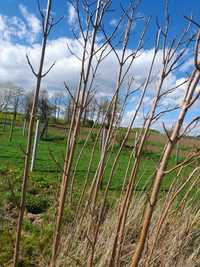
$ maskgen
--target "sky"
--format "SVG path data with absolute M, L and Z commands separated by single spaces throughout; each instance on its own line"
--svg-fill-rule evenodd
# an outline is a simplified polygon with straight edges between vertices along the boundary
M 34 67 L 37 69 L 41 45 L 41 23 L 36 0 L 8 0 L 4 1 L 0 1 L 0 85 L 8 83 L 13 83 L 27 90 L 34 88 L 35 80 L 26 61 L 26 54 L 28 54 Z M 45 70 L 56 60 L 56 64 L 52 71 L 44 80 L 42 86 L 48 90 L 50 94 L 63 88 L 63 82 L 66 81 L 72 88 L 76 87 L 78 81 L 80 66 L 80 62 L 72 56 L 67 48 L 67 42 L 77 55 L 81 55 L 81 47 L 74 38 L 72 34 L 72 28 L 76 28 L 76 17 L 73 9 L 68 0 L 53 0 L 52 14 L 57 19 L 63 16 L 63 19 L 51 32 L 48 43 L 45 62 Z M 155 40 L 156 19 L 161 24 L 163 21 L 163 0 L 143 0 L 137 12 L 139 17 L 151 17 L 150 25 L 145 38 L 145 43 L 142 55 L 135 62 L 133 73 L 138 83 L 142 81 L 143 74 L 147 73 L 152 59 Z M 170 24 L 170 34 L 179 36 L 186 24 L 186 20 L 184 16 L 193 16 L 194 20 L 200 23 L 200 1 L 196 0 L 173 0 L 169 1 Z M 117 73 L 117 64 L 112 53 L 102 64 L 99 70 L 97 80 L 95 85 L 99 96 L 108 96 L 112 94 Z M 192 50 L 188 49 L 188 55 L 185 63 L 180 70 L 172 74 L 167 81 L 167 86 L 173 86 L 178 84 L 186 78 L 191 69 L 193 63 L 192 54 Z M 104 24 L 109 32 L 113 29 L 120 15 L 120 1 L 114 0 L 108 14 L 105 18 Z M 142 23 L 138 22 L 134 27 L 130 39 L 130 43 L 128 49 L 134 49 L 137 44 L 136 40 L 142 28 Z M 127 125 L 134 111 L 134 107 L 137 101 L 137 94 L 132 99 L 127 107 L 124 124 Z M 172 95 L 164 101 L 166 105 L 172 103 L 177 104 L 183 95 L 184 88 L 180 88 L 177 95 Z M 175 117 L 169 116 L 165 118 L 166 124 L 170 126 L 171 122 Z M 156 63 L 155 71 L 159 71 L 161 54 Z M 40 0 L 42 10 L 46 8 L 46 0 Z M 146 98 L 147 104 L 151 99 L 151 92 Z M 128 0 L 121 1 L 124 7 L 128 4 Z M 196 115 L 198 106 L 193 111 Z M 188 117 L 188 121 L 192 118 L 192 114 Z

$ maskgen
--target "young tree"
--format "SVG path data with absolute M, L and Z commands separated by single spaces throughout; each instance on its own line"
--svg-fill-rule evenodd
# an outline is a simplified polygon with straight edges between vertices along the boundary
M 66 105 L 65 104 L 65 95 L 63 91 L 58 91 L 58 92 L 56 91 L 51 98 L 51 102 L 53 103 L 55 112 L 55 117 L 56 121 L 58 121 L 60 117 L 60 114 L 62 106 Z
M 22 101 L 24 117 L 23 130 L 23 136 L 25 136 L 25 133 L 28 120 L 29 122 L 30 117 L 32 104 L 33 102 L 34 92 L 32 91 L 27 91 L 24 96 Z
M 198 117 L 193 118 L 191 122 L 185 127 L 183 127 L 183 123 L 187 114 L 188 110 L 198 99 L 200 95 L 199 91 L 196 95 L 196 88 L 200 80 L 200 64 L 198 55 L 199 55 L 200 30 L 200 29 L 198 29 L 198 33 L 196 38 L 195 57 L 195 66 L 189 79 L 181 105 L 178 117 L 174 126 L 171 134 L 169 135 L 166 129 L 168 140 L 162 153 L 159 165 L 154 175 L 153 180 L 151 191 L 148 202 L 146 205 L 143 220 L 142 226 L 137 245 L 135 250 L 133 254 L 132 260 L 131 267 L 135 267 L 138 266 L 147 238 L 149 229 L 151 224 L 152 217 L 158 200 L 159 190 L 160 192 L 161 183 L 165 176 L 167 171 L 168 163 L 170 157 L 173 149 L 179 140 L 183 137 L 186 130 L 200 118 Z
M 15 87 L 13 84 L 7 83 L 9 84 L 1 84 L 0 87 L 0 112 L 3 112 L 8 106 L 10 102 L 10 99 L 12 95 L 12 88 L 16 88 Z
M 50 102 L 49 100 L 48 93 L 46 90 L 42 90 L 39 97 L 38 109 L 38 113 L 40 117 L 40 119 L 43 124 L 43 126 L 41 130 L 40 137 L 43 138 L 47 139 L 48 134 L 48 130 L 49 118 L 51 117 L 53 110 L 53 106 Z
M 0 112 L 4 113 L 3 129 L 5 130 L 5 129 L 7 122 L 7 112 L 11 109 L 13 104 L 12 102 L 13 98 L 15 95 L 15 91 L 17 87 L 14 84 L 8 83 L 4 84 L 1 84 L 0 89 Z
M 21 235 L 22 225 L 24 214 L 26 198 L 27 185 L 30 168 L 30 160 L 32 147 L 33 131 L 36 112 L 37 111 L 38 101 L 42 79 L 47 75 L 54 65 L 55 63 L 44 73 L 43 72 L 45 55 L 47 43 L 47 40 L 52 28 L 56 23 L 54 23 L 51 14 L 52 0 L 47 0 L 47 8 L 44 13 L 40 8 L 40 12 L 42 19 L 43 31 L 43 35 L 40 60 L 38 72 L 35 71 L 28 56 L 27 55 L 27 60 L 30 67 L 33 73 L 37 80 L 36 87 L 34 92 L 34 96 L 30 116 L 27 144 L 25 156 L 24 169 L 22 180 L 21 196 L 19 214 L 18 218 L 16 236 L 15 247 L 14 252 L 13 267 L 18 267 L 19 247 Z
M 68 97 L 66 101 L 64 118 L 68 125 L 69 124 L 70 124 L 73 112 L 73 104 L 74 104 L 72 99 Z
M 14 126 L 15 128 L 16 119 L 18 111 L 22 101 L 22 97 L 23 91 L 21 88 L 17 88 L 12 91 L 12 95 L 11 104 L 13 108 L 13 112 L 11 113 L 13 113 L 10 130 L 9 141 L 12 141 Z
M 81 68 L 79 82 L 78 87 L 76 91 L 76 97 L 74 98 L 72 93 L 67 89 L 72 99 L 74 105 L 68 137 L 62 181 L 61 183 L 60 190 L 58 205 L 58 209 L 56 219 L 56 225 L 54 235 L 54 239 L 52 249 L 51 267 L 55 267 L 59 249 L 60 243 L 60 238 L 62 221 L 67 190 L 69 182 L 74 154 L 76 142 L 77 137 L 79 132 L 82 115 L 85 108 L 87 96 L 90 94 L 94 77 L 100 61 L 101 60 L 97 61 L 96 68 L 92 65 L 94 62 L 94 58 L 97 52 L 96 49 L 96 43 L 98 34 L 101 27 L 103 18 L 110 5 L 110 1 L 98 0 L 95 7 L 91 5 L 86 1 L 77 1 L 77 0 L 73 2 L 76 13 L 79 21 L 80 33 L 82 37 L 83 47 L 81 62 Z M 82 7 L 84 12 L 82 17 L 85 18 L 84 24 L 80 18 L 80 14 Z M 105 45 L 109 42 L 105 39 L 98 52 L 105 47 Z M 93 10 L 90 8 L 93 7 Z

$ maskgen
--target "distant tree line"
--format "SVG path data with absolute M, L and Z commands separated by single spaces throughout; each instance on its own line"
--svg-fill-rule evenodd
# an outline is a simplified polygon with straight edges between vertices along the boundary
M 40 132 L 40 137 L 46 139 L 48 135 L 48 130 L 49 122 L 60 124 L 66 123 L 69 125 L 72 117 L 74 105 L 73 100 L 65 91 L 61 90 L 54 91 L 53 94 L 44 89 L 39 94 L 38 106 L 36 115 L 42 125 Z M 17 114 L 20 114 L 24 121 L 24 128 L 28 124 L 30 117 L 31 109 L 33 101 L 34 93 L 32 90 L 25 90 L 18 86 L 9 83 L 1 86 L 0 95 L 0 102 L 1 122 L 3 129 L 9 124 L 11 129 L 10 134 L 10 139 L 12 139 L 13 130 L 16 124 Z M 86 102 L 85 107 L 82 113 L 81 124 L 84 127 L 91 127 L 95 124 L 97 128 L 99 125 L 104 125 L 105 129 L 109 127 L 112 111 L 109 98 L 107 97 L 99 97 L 95 95 L 88 97 L 88 102 Z M 120 102 L 118 102 L 116 116 L 116 118 L 119 113 L 121 108 Z

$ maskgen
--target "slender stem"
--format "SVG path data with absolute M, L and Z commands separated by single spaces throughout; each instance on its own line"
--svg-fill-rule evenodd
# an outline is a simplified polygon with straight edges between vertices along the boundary
M 18 220 L 17 224 L 16 239 L 14 251 L 13 266 L 13 267 L 17 267 L 18 265 L 19 251 L 19 247 L 21 236 L 23 217 L 24 217 L 25 205 L 26 197 L 27 185 L 30 169 L 29 170 L 31 152 L 32 148 L 32 141 L 34 124 L 34 120 L 37 107 L 40 88 L 41 84 L 43 67 L 44 63 L 45 54 L 48 35 L 49 23 L 50 14 L 52 2 L 52 0 L 48 0 L 47 5 L 47 10 L 45 20 L 45 26 L 44 30 L 43 39 L 39 69 L 37 76 L 37 81 L 36 88 L 34 93 L 34 97 L 30 117 L 28 132 L 27 144 L 25 156 L 24 168 L 22 182 L 20 206 Z

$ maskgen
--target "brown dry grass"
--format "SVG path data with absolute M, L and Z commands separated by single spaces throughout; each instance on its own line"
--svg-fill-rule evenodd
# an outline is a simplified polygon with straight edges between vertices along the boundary
M 166 220 L 165 221 L 154 252 L 151 263 L 145 266 L 158 267 L 196 267 L 200 266 L 200 236 L 199 232 L 200 222 L 200 213 L 198 209 L 191 205 L 184 208 L 181 212 L 175 207 L 170 211 Z M 135 197 L 132 202 L 126 225 L 126 235 L 123 244 L 122 252 L 119 267 L 126 267 L 130 266 L 131 255 L 134 250 L 140 230 L 142 216 L 145 203 L 144 195 L 141 197 Z M 68 239 L 65 238 L 74 230 L 75 226 L 71 226 L 71 230 L 67 230 L 68 234 L 63 234 L 62 247 L 58 263 L 58 267 L 71 266 L 69 267 L 86 266 L 87 261 L 88 241 L 85 235 L 85 230 L 89 221 L 85 220 L 82 224 L 80 230 L 80 235 L 75 234 L 74 243 L 67 254 Z M 97 244 L 96 249 L 94 266 L 101 267 L 106 267 L 110 254 L 110 249 L 112 245 L 114 235 L 114 231 L 117 217 L 117 209 L 109 211 L 103 224 L 102 225 Z M 155 231 L 155 226 L 161 210 L 163 201 L 160 201 L 153 218 L 147 244 L 141 260 L 139 266 L 144 266 L 147 262 L 148 257 Z

